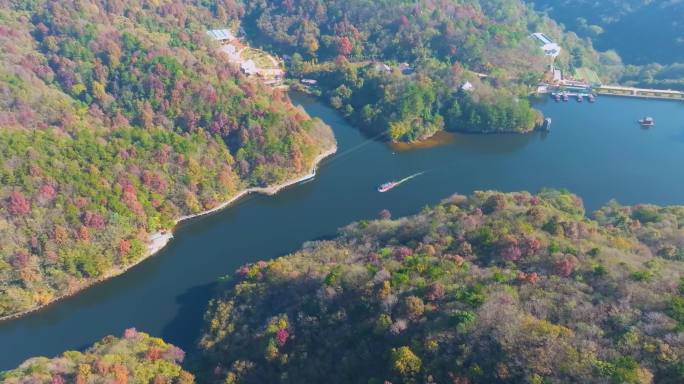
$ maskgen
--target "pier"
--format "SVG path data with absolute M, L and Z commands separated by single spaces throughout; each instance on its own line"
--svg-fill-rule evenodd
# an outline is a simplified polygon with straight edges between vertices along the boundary
M 597 94 L 619 96 L 645 98 L 675 100 L 684 100 L 684 92 L 672 90 L 651 89 L 610 85 L 602 85 L 594 89 Z

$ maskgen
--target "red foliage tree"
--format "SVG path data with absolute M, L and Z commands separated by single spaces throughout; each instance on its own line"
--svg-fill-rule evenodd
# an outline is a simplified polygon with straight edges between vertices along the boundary
M 30 203 L 24 196 L 21 192 L 13 191 L 10 195 L 8 199 L 8 210 L 13 216 L 25 215 L 29 213 L 31 209 Z
M 30 259 L 30 255 L 27 251 L 23 250 L 17 252 L 12 259 L 12 265 L 16 268 L 21 269 L 25 268 L 29 265 Z
M 534 254 L 539 251 L 540 248 L 541 250 L 541 241 L 535 237 L 531 236 L 525 236 L 524 242 L 525 254 L 526 256 L 530 256 Z
M 167 183 L 164 179 L 159 173 L 155 172 L 147 171 L 143 171 L 142 178 L 143 184 L 149 188 L 153 191 L 159 193 L 164 193 L 167 187 Z
M 66 382 L 64 378 L 59 374 L 53 374 L 51 380 L 51 384 L 65 384 Z
M 116 384 L 128 384 L 128 371 L 127 367 L 121 364 L 116 364 L 113 368 L 114 375 Z
M 161 358 L 162 354 L 162 350 L 156 347 L 151 347 L 146 351 L 145 356 L 145 358 L 149 360 L 157 360 Z
M 277 344 L 281 347 L 283 347 L 287 341 L 289 336 L 289 333 L 287 329 L 279 329 L 276 333 L 275 337 L 276 339 Z
M 44 200 L 47 201 L 51 201 L 56 196 L 56 192 L 55 188 L 51 185 L 49 184 L 45 184 L 40 187 L 39 192 L 39 197 Z
M 382 220 L 390 220 L 392 216 L 391 212 L 387 209 L 384 209 L 380 211 L 378 215 L 378 218 Z
M 445 287 L 440 283 L 433 283 L 428 289 L 426 296 L 426 299 L 430 301 L 435 301 L 440 299 L 444 297 L 445 295 Z
M 507 261 L 517 261 L 521 259 L 522 255 L 522 251 L 518 243 L 518 240 L 512 237 L 507 237 L 502 240 L 501 248 L 500 252 L 503 259 Z
M 95 229 L 102 230 L 105 226 L 105 220 L 103 216 L 96 212 L 88 211 L 83 214 L 82 219 L 82 223 L 87 226 Z
M 574 268 L 574 264 L 572 260 L 568 258 L 566 258 L 566 259 L 558 261 L 556 264 L 556 270 L 559 275 L 563 277 L 569 277 L 572 275 Z
M 408 257 L 413 255 L 413 249 L 410 248 L 405 246 L 399 246 L 394 252 L 394 256 L 397 260 L 402 261 Z
M 539 278 L 538 274 L 536 272 L 528 273 L 523 272 L 519 272 L 519 273 L 517 277 L 520 282 L 534 285 L 538 282 Z
M 353 45 L 351 41 L 348 37 L 344 36 L 344 37 L 340 38 L 338 44 L 338 53 L 343 56 L 347 56 L 351 54 L 353 50 Z
M 181 349 L 175 346 L 170 346 L 164 353 L 164 358 L 168 360 L 174 361 L 177 363 L 182 363 L 185 357 L 185 352 Z
M 87 227 L 83 226 L 81 226 L 78 231 L 78 237 L 81 241 L 88 242 L 90 241 L 90 232 Z
M 464 257 L 463 257 L 459 255 L 449 255 L 445 256 L 446 259 L 454 262 L 459 267 L 463 265 L 465 261 Z
M 124 332 L 123 336 L 125 340 L 126 339 L 133 339 L 137 337 L 138 335 L 136 328 L 127 328 Z
M 118 247 L 118 252 L 120 256 L 127 256 L 131 249 L 131 242 L 125 239 L 121 239 L 119 242 Z
M 127 206 L 132 211 L 140 216 L 144 212 L 143 208 L 139 201 L 138 201 L 136 193 L 135 188 L 131 183 L 127 183 L 123 188 L 122 200 Z

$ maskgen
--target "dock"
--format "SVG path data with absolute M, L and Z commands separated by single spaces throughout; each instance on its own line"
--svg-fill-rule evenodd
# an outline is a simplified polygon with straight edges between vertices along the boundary
M 653 89 L 630 87 L 611 85 L 602 85 L 593 89 L 597 94 L 619 96 L 656 99 L 675 100 L 684 100 L 684 92 L 672 90 Z

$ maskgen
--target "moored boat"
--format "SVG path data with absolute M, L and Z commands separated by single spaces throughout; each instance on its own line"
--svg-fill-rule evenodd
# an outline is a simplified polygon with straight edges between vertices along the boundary
M 651 127 L 655 125 L 655 121 L 654 120 L 652 117 L 645 117 L 639 120 L 638 119 L 639 124 L 643 127 Z

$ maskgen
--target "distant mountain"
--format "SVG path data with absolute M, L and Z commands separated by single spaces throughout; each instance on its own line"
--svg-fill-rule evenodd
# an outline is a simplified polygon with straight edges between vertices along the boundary
M 580 198 L 567 193 L 547 191 L 540 194 L 479 192 L 469 197 L 456 195 L 414 216 L 389 221 L 390 212 L 381 212 L 382 220 L 357 222 L 343 229 L 337 239 L 309 243 L 292 255 L 242 266 L 211 303 L 206 318 L 206 330 L 200 344 L 204 351 L 203 381 L 241 383 L 681 383 L 684 379 L 684 288 L 684 207 L 620 206 L 613 202 L 586 219 Z
M 591 0 L 531 0 L 537 9 L 548 11 L 549 15 L 569 29 L 593 40 L 596 47 L 601 50 L 616 49 L 626 63 L 640 65 L 657 63 L 665 65 L 684 61 L 684 23 L 681 18 L 684 13 L 684 2 L 678 1 L 612 0 L 595 1 Z

